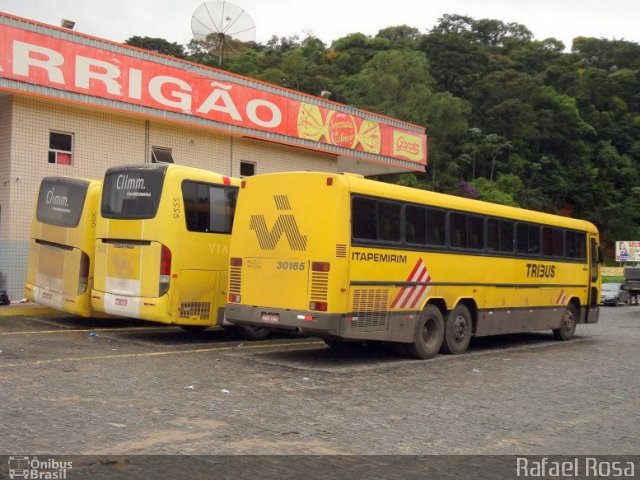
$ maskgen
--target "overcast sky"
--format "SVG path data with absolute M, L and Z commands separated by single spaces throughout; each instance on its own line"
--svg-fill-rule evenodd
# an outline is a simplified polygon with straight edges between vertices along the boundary
M 320 2 L 305 0 L 232 0 L 249 14 L 256 26 L 256 40 L 263 44 L 274 35 L 281 37 L 297 35 L 303 39 L 308 33 L 318 37 L 328 45 L 334 40 L 350 33 L 359 32 L 373 36 L 382 28 L 404 24 L 417 28 L 423 33 L 432 28 L 443 14 L 451 13 L 468 15 L 476 19 L 491 18 L 523 24 L 532 31 L 536 39 L 554 37 L 562 41 L 568 49 L 574 36 L 587 36 L 612 39 L 623 39 L 640 43 L 640 0 L 377 0 L 324 0 Z M 157 37 L 186 45 L 191 37 L 191 18 L 196 9 L 206 2 L 197 0 L 0 0 L 1 11 L 51 24 L 59 25 L 62 18 L 74 20 L 78 31 L 114 41 L 121 42 L 134 35 Z

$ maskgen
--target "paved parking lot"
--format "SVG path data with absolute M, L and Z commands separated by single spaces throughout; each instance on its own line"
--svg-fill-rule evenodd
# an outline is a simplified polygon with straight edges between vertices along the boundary
M 534 454 L 640 454 L 640 306 L 602 308 L 600 324 L 579 326 L 576 340 L 558 344 L 546 333 L 494 337 L 473 342 L 469 351 L 463 356 L 441 356 L 425 361 L 401 358 L 375 347 L 337 354 L 315 338 L 280 337 L 261 342 L 245 342 L 230 331 L 206 331 L 196 336 L 176 328 L 131 321 L 112 321 L 38 315 L 0 317 L 0 405 L 3 413 L 0 425 L 0 453 L 9 454 L 192 454 L 382 454 Z

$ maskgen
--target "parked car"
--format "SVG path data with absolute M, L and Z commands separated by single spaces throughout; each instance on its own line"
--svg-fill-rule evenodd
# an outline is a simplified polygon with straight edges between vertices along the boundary
M 0 305 L 8 305 L 11 303 L 7 294 L 6 291 L 2 290 L 0 290 Z
M 627 304 L 630 299 L 630 294 L 623 283 L 602 283 L 601 304 L 606 305 L 611 305 L 616 306 L 620 304 Z

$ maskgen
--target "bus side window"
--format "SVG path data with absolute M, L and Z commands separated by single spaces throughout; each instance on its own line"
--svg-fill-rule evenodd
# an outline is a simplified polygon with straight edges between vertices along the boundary
M 237 195 L 237 191 L 228 187 L 216 186 L 210 186 L 209 190 L 210 206 L 209 231 L 219 233 L 231 233 L 233 221 L 233 212 L 235 211 L 231 205 L 235 205 L 235 195 Z
M 425 217 L 426 212 L 426 208 L 407 205 L 405 209 L 405 239 L 407 243 L 423 245 L 426 243 L 426 221 Z
M 446 215 L 444 211 L 429 209 L 426 210 L 426 243 L 430 245 L 443 246 L 446 244 Z
M 354 239 L 377 240 L 377 216 L 376 201 L 371 199 L 357 197 L 352 198 L 352 235 Z
M 461 248 L 465 248 L 467 242 L 466 233 L 466 219 L 464 214 L 452 213 L 450 215 L 450 242 L 452 247 Z
M 401 205 L 397 203 L 378 201 L 378 207 L 377 211 L 378 217 L 378 240 L 396 242 L 400 241 Z

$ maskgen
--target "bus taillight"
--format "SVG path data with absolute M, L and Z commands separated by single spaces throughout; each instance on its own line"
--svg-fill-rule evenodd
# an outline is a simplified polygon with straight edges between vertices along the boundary
M 241 300 L 241 295 L 237 294 L 230 293 L 228 296 L 228 298 L 229 302 L 234 303 L 239 303 Z
M 323 302 L 313 301 L 309 303 L 309 309 L 315 311 L 327 311 L 327 302 Z
M 321 272 L 329 272 L 330 270 L 330 263 L 328 262 L 312 262 L 312 271 Z
M 161 296 L 167 293 L 169 287 L 171 275 L 171 263 L 172 257 L 171 252 L 167 246 L 163 245 L 161 247 L 160 271 L 159 284 L 159 295 Z
M 83 252 L 81 252 L 78 283 L 77 291 L 78 295 L 79 295 L 85 292 L 88 286 L 90 260 L 87 254 Z

